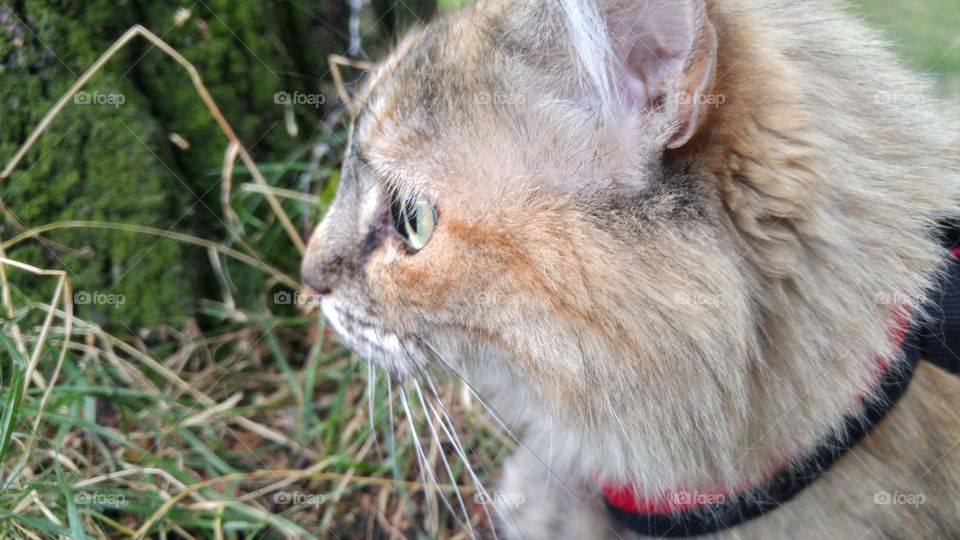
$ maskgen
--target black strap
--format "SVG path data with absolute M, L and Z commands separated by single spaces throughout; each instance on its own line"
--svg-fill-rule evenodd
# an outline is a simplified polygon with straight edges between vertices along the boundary
M 621 510 L 607 503 L 608 509 L 621 524 L 642 535 L 672 538 L 713 533 L 741 523 L 774 509 L 791 499 L 819 476 L 829 469 L 844 452 L 863 438 L 886 414 L 906 390 L 916 366 L 918 355 L 907 353 L 899 364 L 882 378 L 876 395 L 862 403 L 858 412 L 845 417 L 845 427 L 843 435 L 832 437 L 819 445 L 816 450 L 784 469 L 764 484 L 723 502 L 676 514 L 635 514 Z
M 954 374 L 960 375 L 960 259 L 954 257 L 945 272 L 940 278 L 937 288 L 930 296 L 924 310 L 927 316 L 911 334 L 908 346 L 915 347 L 920 357 Z M 960 221 L 950 221 L 940 230 L 941 242 L 950 250 L 960 249 Z
M 621 524 L 642 535 L 674 538 L 714 533 L 759 516 L 784 504 L 831 467 L 846 450 L 856 444 L 877 425 L 905 392 L 918 361 L 924 359 L 952 373 L 960 374 L 960 258 L 953 257 L 923 309 L 924 318 L 914 321 L 904 342 L 902 360 L 881 379 L 876 395 L 862 402 L 859 410 L 844 418 L 845 428 L 840 436 L 829 437 L 812 452 L 784 469 L 764 484 L 720 503 L 676 514 L 636 514 L 624 511 L 607 503 L 608 510 Z M 941 242 L 949 249 L 960 248 L 960 220 L 947 221 L 940 230 Z

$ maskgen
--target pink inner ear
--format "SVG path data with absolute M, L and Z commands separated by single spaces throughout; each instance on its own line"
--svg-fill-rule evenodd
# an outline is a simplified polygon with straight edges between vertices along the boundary
M 681 76 L 685 65 L 692 54 L 697 32 L 697 18 L 689 0 L 621 0 L 616 8 L 607 14 L 610 33 L 621 65 L 617 79 L 629 101 L 648 108 L 667 91 L 668 82 L 671 78 Z

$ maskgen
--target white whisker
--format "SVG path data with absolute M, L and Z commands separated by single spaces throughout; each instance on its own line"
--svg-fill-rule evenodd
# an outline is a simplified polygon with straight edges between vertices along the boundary
M 392 378 L 389 371 L 386 369 L 388 397 L 388 410 L 387 412 L 390 430 L 390 436 L 388 439 L 388 450 L 394 465 L 394 477 L 398 479 L 400 478 L 398 463 L 396 459 L 397 454 L 396 435 L 396 429 L 394 419 L 394 403 L 392 383 Z
M 373 438 L 374 446 L 378 453 L 380 452 L 375 422 L 374 412 L 376 385 L 375 372 L 375 368 L 372 360 L 368 359 L 368 386 L 367 390 L 368 396 L 368 409 L 371 435 Z
M 577 501 L 585 508 L 590 509 L 589 505 L 555 473 L 547 463 L 523 441 L 510 430 L 502 416 L 479 393 L 453 365 L 448 361 L 432 346 L 421 338 L 418 338 L 421 343 L 432 352 L 437 359 L 464 384 L 468 390 L 483 406 L 486 410 L 497 422 L 504 431 L 520 446 L 526 449 L 547 471 L 554 480 Z M 619 533 L 612 526 L 608 529 L 619 538 Z
M 477 492 L 483 497 L 484 503 L 481 505 L 483 512 L 491 526 L 494 538 L 497 538 L 496 529 L 496 523 L 489 511 L 488 506 L 488 502 L 493 500 L 474 471 L 463 447 L 453 429 L 445 424 L 443 416 L 431 402 L 427 404 L 431 410 L 442 430 L 454 447 L 455 451 L 465 467 Z M 494 507 L 494 512 L 500 515 L 498 508 Z M 446 422 L 451 421 L 447 417 Z
M 457 371 L 455 367 L 446 360 L 438 351 L 425 341 L 421 340 L 424 345 L 465 385 L 468 390 L 484 407 L 494 418 L 503 430 L 518 444 L 522 444 L 520 440 L 507 425 L 505 420 L 492 407 L 476 390 L 466 379 L 466 378 Z
M 439 487 L 433 474 L 432 467 L 428 467 L 427 459 L 420 440 L 406 394 L 405 390 L 402 386 L 399 388 L 402 407 L 406 414 L 414 444 L 416 454 L 420 467 L 420 471 L 421 481 L 424 487 L 424 499 L 427 507 L 429 519 L 431 523 L 438 523 L 438 514 L 435 509 L 432 501 Z M 428 473 L 433 483 L 433 487 L 427 480 Z M 443 502 L 447 503 L 445 497 Z M 431 489 L 434 491 L 431 495 Z
M 465 525 L 471 538 L 475 540 L 476 536 L 459 488 L 458 481 L 454 474 L 444 451 L 440 451 L 440 456 L 451 483 L 454 488 L 454 493 L 465 520 Z M 418 381 L 413 380 L 415 390 L 425 413 L 427 424 L 434 438 L 439 442 L 439 436 L 435 426 L 427 408 L 428 404 L 424 397 L 422 390 Z M 440 396 L 435 396 L 438 401 Z
M 464 464 L 475 487 L 486 502 L 493 500 L 474 471 L 456 432 L 455 428 L 448 412 L 440 399 L 439 394 L 429 374 L 423 373 L 430 389 L 436 399 L 443 416 L 431 402 L 427 404 L 437 419 L 438 423 L 448 439 L 453 445 L 459 457 Z M 487 508 L 488 504 L 481 505 L 484 513 L 491 526 L 494 538 L 497 538 L 495 523 Z M 498 516 L 503 517 L 498 508 L 494 505 L 494 511 Z

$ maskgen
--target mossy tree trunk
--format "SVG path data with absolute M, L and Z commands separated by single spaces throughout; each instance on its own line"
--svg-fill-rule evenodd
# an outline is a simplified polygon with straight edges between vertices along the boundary
M 195 64 L 213 96 L 237 132 L 259 161 L 278 160 L 310 144 L 322 113 L 336 101 L 325 55 L 347 52 L 348 2 L 331 0 L 306 3 L 212 0 L 196 3 L 189 13 L 176 3 L 139 0 L 70 2 L 59 0 L 19 0 L 0 5 L 0 161 L 6 162 L 59 97 L 126 29 L 138 23 L 155 32 Z M 129 223 L 193 234 L 216 240 L 228 237 L 220 204 L 220 172 L 227 141 L 194 90 L 184 69 L 142 40 L 125 49 L 95 77 L 80 100 L 67 107 L 10 178 L 0 185 L 0 198 L 8 210 L 0 226 L 0 238 L 9 239 L 21 229 L 69 219 Z M 123 305 L 79 305 L 79 314 L 112 327 L 135 327 L 195 314 L 198 299 L 218 295 L 206 251 L 175 242 L 133 233 L 71 228 L 46 234 L 42 242 L 28 242 L 13 248 L 10 257 L 43 267 L 67 269 L 78 293 L 123 296 Z M 286 128 L 284 105 L 276 103 L 277 92 L 323 95 L 328 98 L 322 106 L 297 106 L 298 135 Z M 388 30 L 364 28 L 365 43 L 382 48 L 405 15 L 392 11 Z M 25 276 L 16 283 L 29 293 L 51 291 L 49 285 Z M 297 259 L 293 245 L 288 245 L 289 259 Z

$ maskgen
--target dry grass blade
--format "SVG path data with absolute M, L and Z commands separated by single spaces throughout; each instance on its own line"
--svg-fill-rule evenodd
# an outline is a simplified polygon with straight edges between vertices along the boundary
M 88 228 L 126 231 L 152 235 L 183 242 L 215 250 L 220 253 L 238 260 L 254 268 L 258 268 L 271 275 L 279 281 L 295 289 L 299 289 L 300 285 L 297 281 L 280 271 L 254 257 L 209 240 L 171 231 L 132 224 L 100 222 L 96 221 L 67 221 L 45 224 L 28 230 L 15 237 L 0 243 L 0 251 L 4 251 L 28 239 L 39 236 L 46 232 L 59 229 L 78 228 Z
M 266 189 L 268 184 L 255 163 L 207 90 L 196 68 L 178 52 L 155 34 L 140 25 L 135 25 L 116 41 L 70 88 L 47 113 L 0 174 L 0 179 L 9 178 L 21 160 L 76 93 L 120 50 L 136 37 L 143 37 L 186 69 L 196 90 L 232 145 L 236 145 L 241 159 L 250 171 L 255 181 Z M 301 254 L 305 252 L 305 244 L 277 199 L 268 191 L 263 194 L 285 230 L 291 241 Z
M 4 250 L 0 247 L 0 266 L 7 265 L 26 271 L 39 276 L 57 277 L 57 283 L 53 297 L 50 302 L 50 306 L 56 306 L 62 301 L 64 305 L 65 316 L 64 343 L 61 348 L 55 368 L 50 380 L 41 386 L 44 390 L 39 409 L 42 413 L 44 408 L 59 374 L 67 351 L 73 323 L 73 308 L 70 282 L 65 272 L 56 270 L 45 270 L 2 256 Z M 26 371 L 23 393 L 27 393 L 32 376 L 39 360 L 54 320 L 53 311 L 51 308 L 44 320 L 34 349 L 30 356 Z M 8 291 L 9 286 L 5 269 L 0 275 L 2 281 L 4 306 L 8 314 L 12 316 L 13 308 Z M 28 445 L 24 455 L 28 455 L 34 439 L 32 435 L 28 441 Z M 39 421 L 39 415 L 34 422 L 33 435 L 35 436 Z M 10 483 L 11 477 L 4 485 Z
M 304 224 L 330 202 L 329 189 L 315 196 L 308 185 L 297 191 L 269 184 L 210 95 L 194 66 L 159 37 L 140 25 L 130 28 L 73 83 L 44 116 L 0 173 L 0 181 L 8 179 L 68 104 L 118 52 L 140 36 L 186 70 L 195 89 L 229 142 L 223 156 L 220 201 L 228 230 L 242 250 L 201 237 L 134 224 L 74 220 L 27 227 L 0 200 L 0 211 L 13 222 L 18 235 L 0 240 L 0 293 L 6 317 L 4 332 L 25 361 L 20 429 L 13 414 L 9 452 L 2 459 L 4 496 L 11 494 L 10 504 L 0 500 L 0 535 L 33 538 L 83 536 L 98 538 L 166 536 L 231 538 L 235 528 L 257 536 L 269 531 L 290 537 L 336 536 L 357 517 L 395 539 L 424 533 L 442 538 L 465 526 L 472 538 L 483 519 L 464 499 L 480 485 L 472 471 L 469 485 L 457 485 L 464 476 L 450 451 L 441 444 L 430 416 L 430 448 L 412 448 L 421 442 L 413 422 L 394 425 L 393 387 L 377 388 L 374 376 L 345 377 L 351 360 L 341 348 L 324 345 L 324 326 L 317 325 L 316 345 L 302 366 L 285 358 L 295 347 L 276 336 L 301 344 L 308 317 L 281 314 L 261 306 L 251 309 L 231 296 L 229 259 L 268 274 L 264 291 L 278 284 L 297 291 L 301 286 L 290 270 L 267 264 L 247 242 L 256 228 L 269 241 L 286 236 L 302 254 L 305 245 L 280 201 L 295 201 Z M 65 270 L 45 270 L 7 257 L 7 251 L 53 231 L 84 228 L 145 234 L 206 249 L 225 298 L 215 306 L 232 326 L 216 337 L 171 326 L 130 329 L 129 335 L 113 335 L 89 318 L 75 318 L 71 283 Z M 315 491 L 322 482 L 332 495 L 319 520 L 295 506 L 279 507 L 263 497 L 302 482 Z M 8 282 L 8 269 L 56 279 L 49 302 L 32 301 Z M 234 173 L 251 174 L 252 182 L 239 184 L 237 192 L 261 195 L 275 218 L 258 223 L 234 192 Z M 371 64 L 333 56 L 330 65 L 347 109 L 357 107 L 347 94 L 339 66 L 368 70 Z M 90 493 L 128 497 L 116 507 L 88 505 L 78 509 L 78 496 Z M 334 166 L 320 166 L 323 151 L 313 163 L 312 176 L 337 178 Z M 339 106 L 322 145 L 330 149 L 333 125 L 347 122 Z M 430 464 L 440 460 L 451 483 L 441 484 Z M 378 435 L 377 419 L 389 416 L 390 430 Z M 80 251 L 42 239 L 45 246 L 72 252 Z M 386 456 L 375 443 L 379 435 L 389 442 Z M 427 530 L 423 529 L 424 502 L 430 506 Z M 366 387 L 369 409 L 358 403 Z M 368 415 L 373 433 L 360 429 Z M 401 392 L 404 407 L 411 416 L 407 395 Z M 484 450 L 496 458 L 495 447 Z M 364 507 L 367 496 L 376 502 Z M 277 480 L 264 487 L 261 480 Z
M 327 57 L 331 73 L 337 88 L 338 94 L 348 113 L 354 119 L 359 111 L 359 104 L 354 101 L 353 97 L 348 90 L 340 70 L 340 66 L 345 66 L 366 71 L 374 68 L 372 63 L 351 59 L 340 55 L 332 54 Z

